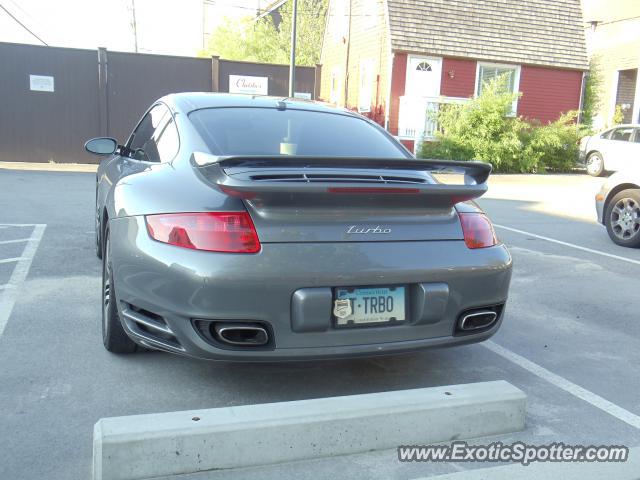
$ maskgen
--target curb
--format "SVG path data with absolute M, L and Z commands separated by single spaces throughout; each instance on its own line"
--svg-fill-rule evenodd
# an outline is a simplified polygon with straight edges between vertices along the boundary
M 0 161 L 0 169 L 5 169 L 27 171 L 41 171 L 64 172 L 97 172 L 98 164 L 54 163 L 45 163 L 23 162 L 10 162 Z
M 465 439 L 518 431 L 524 428 L 526 394 L 505 381 L 488 382 L 286 402 L 100 419 L 95 425 L 93 444 L 93 480 L 129 480 L 269 464 L 394 448 L 400 445 L 433 443 L 458 439 Z

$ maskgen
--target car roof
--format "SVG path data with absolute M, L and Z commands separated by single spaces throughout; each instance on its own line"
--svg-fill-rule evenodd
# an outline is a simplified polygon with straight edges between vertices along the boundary
M 261 108 L 276 108 L 284 102 L 287 108 L 292 108 L 304 110 L 332 113 L 338 113 L 361 117 L 360 115 L 343 108 L 335 107 L 321 102 L 296 98 L 239 94 L 203 92 L 187 92 L 167 95 L 160 100 L 187 114 L 196 110 L 210 108 L 244 108 L 248 107 Z
M 623 128 L 640 128 L 640 124 L 619 124 L 610 127 L 602 131 L 609 131 L 614 129 Z

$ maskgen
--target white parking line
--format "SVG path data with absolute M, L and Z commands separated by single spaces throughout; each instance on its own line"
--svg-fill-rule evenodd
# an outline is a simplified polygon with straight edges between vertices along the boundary
M 0 259 L 0 264 L 7 263 L 17 262 L 23 259 L 23 257 L 13 257 L 15 258 Z
M 511 351 L 499 345 L 492 341 L 485 341 L 481 345 L 544 380 L 620 420 L 640 430 L 640 416 L 633 413 L 578 385 Z
M 544 380 L 618 419 L 640 430 L 640 416 L 633 413 L 578 385 L 511 351 L 490 340 L 482 343 L 486 348 Z M 640 265 L 640 261 L 584 247 L 567 242 L 502 225 L 493 224 L 498 228 L 554 243 L 586 252 L 634 264 Z
M 509 231 L 525 235 L 558 244 L 579 250 L 622 261 L 638 265 L 640 265 L 640 261 L 600 251 L 566 242 L 548 237 L 517 229 L 497 224 L 494 224 L 495 227 Z
M 31 240 L 30 238 L 24 238 L 22 239 L 17 239 L 0 241 L 0 245 L 11 244 L 18 243 L 27 242 Z
M 22 227 L 33 226 L 33 231 L 30 238 L 25 247 L 20 258 L 16 259 L 10 259 L 17 261 L 8 283 L 3 285 L 3 290 L 0 296 L 0 337 L 3 333 L 17 298 L 18 286 L 25 280 L 38 247 L 46 227 L 46 224 L 25 225 L 21 224 L 19 225 L 1 225 L 5 227 L 17 226 Z

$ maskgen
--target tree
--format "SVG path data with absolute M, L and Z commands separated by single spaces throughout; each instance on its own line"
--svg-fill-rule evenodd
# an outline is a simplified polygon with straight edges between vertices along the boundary
M 270 14 L 258 20 L 250 16 L 238 21 L 228 20 L 214 31 L 208 46 L 200 55 L 205 56 L 218 55 L 225 59 L 287 64 L 289 63 L 292 20 L 292 2 L 288 1 L 280 9 L 281 21 L 277 26 Z M 320 49 L 324 28 L 328 0 L 298 0 L 297 36 L 296 55 L 296 65 L 303 65 L 312 66 L 319 62 L 320 56 Z
M 599 58 L 593 56 L 590 62 L 590 66 L 585 83 L 584 92 L 582 115 L 581 121 L 588 129 L 592 129 L 594 118 L 598 113 L 601 103 L 602 76 L 600 71 L 599 62 Z

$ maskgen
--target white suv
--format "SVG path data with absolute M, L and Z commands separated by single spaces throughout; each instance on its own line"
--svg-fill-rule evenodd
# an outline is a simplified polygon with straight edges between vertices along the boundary
M 579 160 L 586 165 L 587 173 L 593 176 L 600 176 L 606 171 L 616 171 L 640 162 L 640 124 L 628 124 L 617 126 L 595 135 L 582 138 L 580 145 L 580 155 Z

